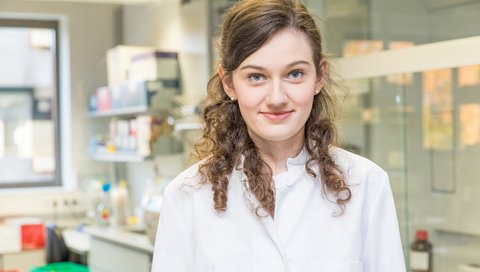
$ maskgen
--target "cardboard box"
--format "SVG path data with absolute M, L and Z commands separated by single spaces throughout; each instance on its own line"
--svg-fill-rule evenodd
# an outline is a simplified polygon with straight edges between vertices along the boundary
M 121 85 L 125 83 L 130 79 L 130 67 L 132 59 L 135 56 L 144 53 L 150 53 L 155 51 L 154 47 L 138 46 L 130 46 L 120 45 L 107 50 L 107 64 L 108 86 L 116 86 Z
M 132 57 L 130 71 L 130 80 L 137 82 L 142 81 L 150 81 L 160 79 L 164 80 L 167 79 L 173 79 L 175 80 L 179 78 L 179 74 L 178 57 L 177 53 L 171 52 L 167 52 L 156 51 L 152 52 L 148 52 L 136 55 Z

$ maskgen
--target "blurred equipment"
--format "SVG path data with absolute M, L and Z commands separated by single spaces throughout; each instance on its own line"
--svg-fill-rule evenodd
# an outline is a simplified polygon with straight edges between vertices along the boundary
M 68 261 L 69 253 L 62 235 L 59 229 L 53 224 L 49 224 L 47 227 L 47 236 L 46 255 L 47 263 L 61 262 Z
M 170 181 L 160 175 L 158 171 L 158 167 L 155 167 L 155 176 L 151 178 L 146 181 L 146 185 L 141 202 L 141 208 L 143 211 L 143 223 L 145 227 L 145 232 L 148 238 L 153 245 L 154 243 L 157 230 L 158 221 L 160 216 L 160 212 L 163 200 L 163 193 L 166 186 Z

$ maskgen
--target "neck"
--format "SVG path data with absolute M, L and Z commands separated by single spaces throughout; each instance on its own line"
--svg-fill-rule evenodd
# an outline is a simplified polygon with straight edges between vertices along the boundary
M 271 167 L 273 175 L 279 174 L 287 171 L 287 159 L 295 157 L 302 151 L 304 144 L 303 132 L 298 135 L 286 141 L 267 141 L 251 135 L 253 141 L 254 141 L 258 148 L 261 158 Z

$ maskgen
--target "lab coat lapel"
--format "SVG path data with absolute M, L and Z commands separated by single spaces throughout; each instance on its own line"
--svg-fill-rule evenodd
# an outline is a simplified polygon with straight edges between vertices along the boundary
M 285 247 L 281 239 L 277 229 L 271 216 L 267 216 L 267 217 L 260 219 L 267 232 L 279 251 L 285 264 L 287 263 L 286 260 L 286 256 Z
M 279 252 L 282 257 L 286 270 L 284 271 L 288 271 L 287 264 L 285 248 L 279 234 L 272 217 L 262 208 L 260 208 L 261 215 L 266 215 L 258 219 L 261 222 L 272 241 L 275 245 Z M 237 172 L 235 176 L 238 180 L 236 181 L 242 184 L 244 198 L 248 207 L 252 210 L 252 216 L 258 216 L 253 212 L 257 207 L 261 207 L 259 203 L 255 197 L 249 189 L 249 185 L 248 180 L 243 170 L 243 156 L 241 162 L 241 166 L 235 170 Z

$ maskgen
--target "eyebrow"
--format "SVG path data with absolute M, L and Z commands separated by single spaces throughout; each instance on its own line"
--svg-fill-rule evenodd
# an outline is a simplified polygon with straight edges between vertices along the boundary
M 242 67 L 241 66 L 240 70 L 249 69 L 249 68 L 264 71 L 262 70 L 266 70 L 266 68 L 261 66 L 253 65 L 246 65 Z M 299 60 L 294 62 L 293 62 L 287 65 L 286 67 L 289 68 L 299 64 L 305 64 L 309 65 L 310 63 L 307 61 L 303 60 Z

